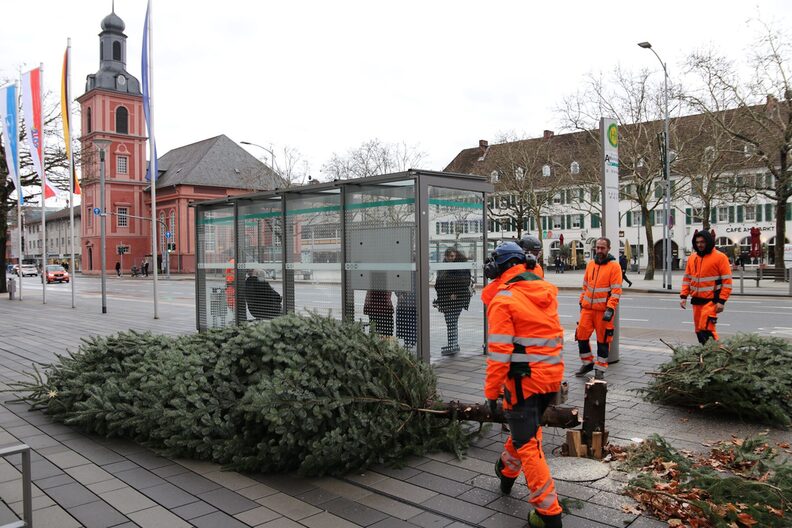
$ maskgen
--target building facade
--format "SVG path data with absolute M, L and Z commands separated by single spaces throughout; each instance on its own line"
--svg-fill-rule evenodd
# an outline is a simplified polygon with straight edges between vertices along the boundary
M 562 255 L 566 267 L 583 267 L 592 254 L 592 244 L 601 232 L 600 187 L 597 183 L 599 164 L 596 138 L 587 132 L 556 135 L 546 130 L 543 137 L 493 145 L 482 139 L 477 147 L 463 150 L 448 165 L 444 171 L 488 176 L 497 189 L 489 200 L 490 216 L 486 226 L 449 218 L 436 224 L 434 235 L 440 238 L 455 234 L 463 240 L 467 233 L 487 229 L 490 244 L 528 234 L 539 235 L 543 241 L 545 261 L 551 264 Z M 774 265 L 776 210 L 771 200 L 757 193 L 736 193 L 721 193 L 710 203 L 709 224 L 715 235 L 716 246 L 733 261 L 746 262 L 749 266 Z M 628 199 L 633 193 L 634 180 L 620 175 L 619 231 L 619 251 L 624 251 L 628 245 L 633 268 L 645 269 L 649 262 L 645 221 L 650 221 L 654 250 L 654 269 L 664 269 L 663 244 L 665 214 L 662 203 L 664 188 L 659 177 L 650 181 L 648 196 L 654 205 L 645 219 L 635 201 Z M 692 250 L 692 236 L 703 224 L 703 203 L 695 185 L 688 183 L 693 176 L 675 171 L 672 162 L 671 187 L 682 192 L 674 192 L 670 212 L 670 229 L 673 269 L 681 269 Z M 756 182 L 757 187 L 773 185 L 773 176 L 747 149 L 720 174 L 719 185 L 733 185 L 745 189 L 745 182 Z M 520 200 L 530 200 L 531 193 L 548 193 L 537 219 L 535 214 L 509 214 L 519 210 Z M 751 259 L 751 228 L 758 229 L 761 245 L 761 255 Z M 706 141 L 698 145 L 688 144 L 687 156 L 692 159 L 694 150 L 703 158 L 707 157 Z M 785 215 L 788 244 L 792 225 L 792 204 L 788 204 Z M 532 189 L 520 198 L 521 183 L 530 179 Z M 686 116 L 688 129 L 695 120 L 701 121 L 705 116 Z M 518 226 L 514 216 L 522 217 L 522 225 Z M 685 131 L 684 121 L 678 130 Z
M 139 266 L 144 260 L 160 266 L 165 258 L 174 272 L 194 272 L 195 257 L 192 212 L 187 205 L 191 202 L 273 188 L 279 184 L 279 179 L 272 170 L 226 137 L 220 136 L 175 149 L 158 159 L 156 231 L 157 235 L 157 255 L 152 256 L 151 198 L 150 183 L 147 173 L 147 137 L 140 82 L 126 70 L 126 39 L 124 22 L 113 12 L 102 20 L 99 37 L 100 65 L 98 72 L 87 76 L 85 93 L 77 99 L 81 107 L 82 191 L 81 268 L 84 273 L 99 273 L 101 265 L 100 244 L 101 217 L 93 212 L 102 209 L 100 182 L 100 155 L 95 141 L 104 140 L 110 143 L 105 149 L 105 196 L 106 260 L 112 268 L 123 251 L 123 267 Z

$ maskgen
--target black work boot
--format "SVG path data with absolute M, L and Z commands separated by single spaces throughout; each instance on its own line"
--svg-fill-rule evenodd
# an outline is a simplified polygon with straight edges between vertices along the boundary
M 502 472 L 504 465 L 500 457 L 495 464 L 495 471 L 496 475 L 500 480 L 500 489 L 502 493 L 508 495 L 511 491 L 514 484 L 517 479 L 516 477 L 512 478 L 504 476 Z
M 541 514 L 535 511 L 532 511 L 528 519 L 530 528 L 562 528 L 561 514 L 549 516 Z
M 594 369 L 594 364 L 592 363 L 588 363 L 582 365 L 579 370 L 575 372 L 575 376 L 579 377 L 583 377 Z

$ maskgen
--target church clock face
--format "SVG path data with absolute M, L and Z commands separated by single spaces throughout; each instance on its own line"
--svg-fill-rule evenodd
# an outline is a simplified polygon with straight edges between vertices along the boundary
M 122 75 L 119 75 L 117 78 L 117 82 L 119 86 L 125 86 L 126 82 L 126 78 Z

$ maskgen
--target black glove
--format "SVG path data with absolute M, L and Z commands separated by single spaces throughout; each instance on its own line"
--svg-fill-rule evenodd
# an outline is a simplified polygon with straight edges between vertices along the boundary
M 579 303 L 579 306 L 581 313 L 583 308 L 582 306 L 582 303 L 583 302 Z
M 607 308 L 604 313 L 603 316 L 602 320 L 608 322 L 610 322 L 613 318 L 615 311 L 611 308 Z
M 497 400 L 488 399 L 487 402 L 490 411 L 490 415 L 493 416 L 497 413 L 498 406 L 497 404 Z

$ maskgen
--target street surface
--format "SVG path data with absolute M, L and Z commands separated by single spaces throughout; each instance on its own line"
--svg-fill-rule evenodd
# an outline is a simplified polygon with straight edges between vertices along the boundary
M 792 297 L 772 297 L 732 296 L 719 320 L 719 334 L 728 335 L 743 332 L 758 332 L 792 339 Z M 635 292 L 626 287 L 621 301 L 620 326 L 623 332 L 631 329 L 659 331 L 671 337 L 681 334 L 692 334 L 692 313 L 689 303 L 686 311 L 680 308 L 678 295 Z M 107 299 L 108 311 L 127 311 L 130 303 L 135 303 L 137 312 L 147 304 L 152 305 L 153 286 L 151 280 L 109 277 L 107 281 Z M 168 280 L 160 279 L 158 283 L 160 311 L 163 315 L 178 312 L 180 319 L 195 320 L 195 284 L 193 280 Z M 298 283 L 296 290 L 297 306 L 310 306 L 325 312 L 332 310 L 334 314 L 340 312 L 340 285 Z M 77 303 L 82 304 L 96 304 L 98 314 L 101 307 L 100 280 L 96 277 L 78 276 L 75 284 Z M 559 294 L 559 314 L 563 325 L 568 328 L 575 326 L 578 312 L 578 293 L 569 289 L 562 289 Z M 70 284 L 52 284 L 47 287 L 47 303 L 70 306 Z M 460 322 L 461 329 L 483 320 L 482 306 L 480 302 L 471 302 L 470 310 L 463 312 Z M 40 301 L 42 284 L 26 277 L 23 291 L 25 302 Z M 357 304 L 360 312 L 363 300 L 362 292 L 358 292 Z M 434 310 L 433 321 L 443 322 Z M 280 291 L 280 284 L 276 282 L 272 285 Z M 547 279 L 553 282 L 555 276 L 551 275 Z

